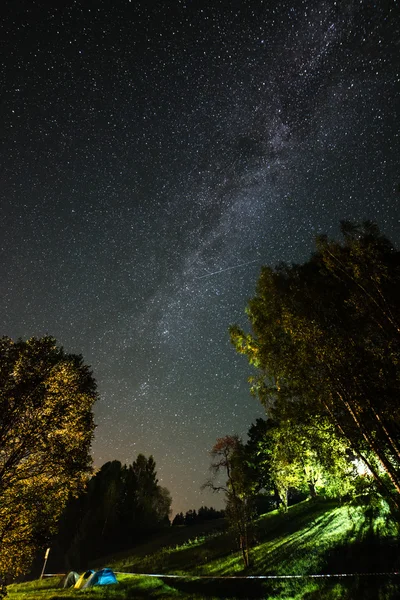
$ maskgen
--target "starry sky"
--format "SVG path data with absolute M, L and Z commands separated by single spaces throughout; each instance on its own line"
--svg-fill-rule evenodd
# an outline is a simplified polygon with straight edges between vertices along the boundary
M 199 490 L 208 475 L 209 452 L 217 437 L 235 433 L 244 434 L 263 410 L 248 390 L 249 368 L 229 343 L 228 326 L 234 322 L 246 327 L 245 305 L 254 292 L 261 265 L 307 260 L 318 232 L 337 237 L 339 219 L 373 219 L 396 244 L 400 241 L 399 176 L 400 8 L 397 1 L 337 0 L 157 0 L 61 0 L 52 3 L 36 0 L 3 0 L 0 10 L 1 111 L 0 116 L 0 333 L 15 338 L 52 334 L 67 351 L 81 353 L 92 368 L 101 394 L 95 409 L 97 428 L 92 451 L 96 467 L 111 459 L 132 462 L 139 452 L 155 457 L 160 483 L 172 491 L 174 512 L 206 505 L 222 506 L 222 498 Z

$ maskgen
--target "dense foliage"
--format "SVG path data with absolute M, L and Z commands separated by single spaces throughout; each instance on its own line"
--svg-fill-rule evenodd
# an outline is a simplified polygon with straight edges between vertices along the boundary
M 343 451 L 346 446 L 367 466 L 381 492 L 393 506 L 400 507 L 400 408 L 398 400 L 400 352 L 400 254 L 372 223 L 366 223 L 362 226 L 342 223 L 343 243 L 332 241 L 321 235 L 317 240 L 317 250 L 304 265 L 281 265 L 275 268 L 263 267 L 258 283 L 256 296 L 249 303 L 247 310 L 253 333 L 246 333 L 237 326 L 231 327 L 231 339 L 238 352 L 243 353 L 258 370 L 258 376 L 252 380 L 253 389 L 267 409 L 267 415 L 277 422 L 275 453 L 277 443 L 283 450 L 282 458 L 287 460 L 287 474 L 296 479 L 295 464 L 299 456 L 299 439 L 303 455 L 312 459 L 314 473 L 308 467 L 310 492 L 318 475 L 314 466 L 329 466 L 333 478 L 344 468 Z
M 61 520 L 59 532 L 53 544 L 59 553 L 61 563 L 57 567 L 78 570 L 87 568 L 89 562 L 95 558 L 133 546 L 149 534 L 169 525 L 171 498 L 168 490 L 158 485 L 153 456 L 147 458 L 141 453 L 131 465 L 123 465 L 118 461 L 107 462 L 90 480 L 86 490 L 79 498 L 71 500 Z
M 254 503 L 258 512 L 278 507 L 286 511 L 289 505 L 306 497 L 315 498 L 319 495 L 342 498 L 355 490 L 357 474 L 353 456 L 348 451 L 346 443 L 339 437 L 327 419 L 315 419 L 304 418 L 288 418 L 277 421 L 258 419 L 249 429 L 247 442 L 244 446 L 242 455 L 244 463 L 243 467 L 248 483 L 253 492 Z
M 94 430 L 92 407 L 96 397 L 96 384 L 88 367 L 84 364 L 81 356 L 65 353 L 51 337 L 13 342 L 10 338 L 4 337 L 0 341 L 0 575 L 2 579 L 12 578 L 28 570 L 37 549 L 46 544 L 69 497 L 80 490 L 91 468 L 91 460 L 89 452 Z

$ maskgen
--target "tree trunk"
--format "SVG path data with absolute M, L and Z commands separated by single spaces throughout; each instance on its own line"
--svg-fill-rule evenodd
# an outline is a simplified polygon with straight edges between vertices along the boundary
M 240 545 L 242 552 L 243 559 L 245 567 L 246 568 L 250 567 L 249 566 L 249 551 L 248 547 L 247 530 L 244 535 L 240 534 Z
M 391 480 L 397 492 L 400 496 L 400 483 L 397 474 L 393 469 L 391 465 L 384 454 L 376 444 L 374 440 L 367 433 L 364 429 L 359 420 L 355 412 L 349 402 L 338 392 L 336 393 L 348 411 L 361 434 L 361 435 L 378 459 L 379 461 Z
M 276 509 L 278 509 L 280 504 L 281 504 L 282 500 L 281 500 L 279 492 L 276 486 L 274 484 L 274 500 L 276 505 Z
M 309 480 L 307 482 L 309 489 L 310 495 L 312 499 L 315 499 L 317 496 L 315 485 L 313 481 Z

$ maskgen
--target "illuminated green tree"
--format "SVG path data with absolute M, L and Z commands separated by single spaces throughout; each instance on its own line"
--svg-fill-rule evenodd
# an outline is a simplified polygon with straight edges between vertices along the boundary
M 354 465 L 348 458 L 346 441 L 336 434 L 335 429 L 326 417 L 297 419 L 289 418 L 283 419 L 268 433 L 271 439 L 272 451 L 270 459 L 271 477 L 278 491 L 283 507 L 287 508 L 289 489 L 294 488 L 306 490 L 311 498 L 316 498 L 321 490 L 330 495 L 342 496 L 351 491 L 354 485 Z
M 281 265 L 275 268 L 263 267 L 255 296 L 248 305 L 247 311 L 253 333 L 247 333 L 235 326 L 231 328 L 231 339 L 238 352 L 243 353 L 258 370 L 258 375 L 252 381 L 253 392 L 257 394 L 269 413 L 279 416 L 292 407 L 317 419 L 328 419 L 337 433 L 368 466 L 382 492 L 395 505 L 400 506 L 400 406 L 398 402 L 400 351 L 400 254 L 372 223 L 366 223 L 362 226 L 342 223 L 343 242 L 331 241 L 322 236 L 317 239 L 317 250 L 304 265 Z
M 78 493 L 84 484 L 91 469 L 90 447 L 94 430 L 92 407 L 97 397 L 95 381 L 89 368 L 85 365 L 81 356 L 65 353 L 51 337 L 14 342 L 9 338 L 5 337 L 0 340 L 0 576 L 3 582 L 28 570 L 37 549 L 45 544 L 56 527 L 58 519 L 70 495 Z
M 346 442 L 339 436 L 327 418 L 313 418 L 303 412 L 299 414 L 292 407 L 290 413 L 281 411 L 280 420 L 269 420 L 258 419 L 248 430 L 248 440 L 244 447 L 243 457 L 245 473 L 255 493 L 261 491 L 271 494 L 275 505 L 287 509 L 290 492 L 307 493 L 313 499 L 323 490 L 324 494 L 341 496 L 351 491 L 354 484 L 354 465 L 349 459 Z

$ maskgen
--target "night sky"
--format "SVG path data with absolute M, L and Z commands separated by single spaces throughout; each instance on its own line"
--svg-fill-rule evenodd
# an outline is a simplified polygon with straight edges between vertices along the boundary
M 218 436 L 245 432 L 264 411 L 248 390 L 249 368 L 229 343 L 228 327 L 232 322 L 247 326 L 244 308 L 254 292 L 261 265 L 307 260 L 318 232 L 336 236 L 340 219 L 373 219 L 396 244 L 400 241 L 399 109 L 400 85 L 400 8 L 395 1 L 309 0 L 151 1 L 119 0 L 67 1 L 3 0 L 0 10 L 1 110 L 0 124 L 1 254 L 0 334 L 16 338 L 52 334 L 67 351 L 82 353 L 98 381 L 100 397 L 95 409 L 97 428 L 92 451 L 96 467 L 111 459 L 132 462 L 138 453 L 154 454 L 160 482 L 172 492 L 174 512 L 206 505 L 222 506 L 222 499 L 199 490 L 208 475 L 209 451 Z

